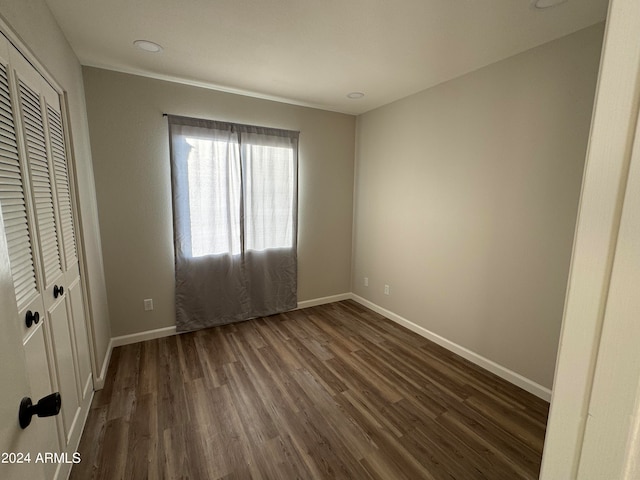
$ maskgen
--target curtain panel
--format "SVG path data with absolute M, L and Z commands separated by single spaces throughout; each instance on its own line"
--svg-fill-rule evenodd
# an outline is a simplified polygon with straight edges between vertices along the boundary
M 297 307 L 297 206 L 298 146 L 299 132 L 169 115 L 170 148 L 174 229 L 177 331 L 185 332 L 283 312 Z

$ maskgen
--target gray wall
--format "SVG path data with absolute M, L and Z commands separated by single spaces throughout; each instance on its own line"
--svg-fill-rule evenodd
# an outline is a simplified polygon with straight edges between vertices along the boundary
M 300 130 L 299 209 L 299 302 L 349 292 L 351 267 L 355 117 L 125 74 L 85 66 L 83 70 L 90 128 L 113 336 L 119 336 L 175 325 L 174 300 L 174 267 L 170 176 L 167 121 L 161 114 L 168 113 L 296 130 Z M 155 311 L 143 311 L 143 298 L 153 298 Z
M 552 383 L 576 214 L 603 31 L 599 24 L 360 116 L 356 122 L 354 117 L 92 68 L 84 68 L 85 83 L 113 336 L 125 335 L 174 325 L 173 252 L 167 128 L 162 112 L 301 130 L 299 280 L 299 301 L 351 291 L 435 333 L 550 389 Z M 143 312 L 143 298 L 154 298 L 155 311 Z M 391 296 L 383 295 L 383 284 L 391 284 Z M 369 287 L 362 286 L 364 276 L 369 277 Z
M 352 292 L 549 389 L 553 378 L 573 236 L 604 26 L 597 25 L 359 116 L 357 138 Z M 383 284 L 391 285 L 391 296 L 383 295 Z M 363 285 L 363 277 L 369 276 L 369 288 Z
M 74 151 L 77 170 L 78 193 L 80 201 L 81 226 L 85 249 L 85 256 L 88 272 L 89 299 L 94 330 L 94 347 L 97 366 L 101 369 L 111 335 L 110 331 L 99 227 L 88 129 L 81 67 L 78 60 L 48 8 L 43 0 L 0 0 L 0 14 L 36 57 L 67 93 L 71 122 L 72 146 Z

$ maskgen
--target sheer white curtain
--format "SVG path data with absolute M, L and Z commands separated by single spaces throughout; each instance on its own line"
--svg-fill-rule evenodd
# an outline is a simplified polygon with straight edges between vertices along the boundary
M 298 132 L 178 117 L 169 115 L 171 155 L 176 275 L 176 307 L 178 331 L 187 331 L 275 313 L 295 308 L 297 304 L 297 174 Z
M 184 141 L 191 147 L 187 157 L 188 189 L 190 221 L 191 253 L 193 257 L 229 253 L 236 255 L 241 253 L 240 239 L 241 235 L 240 218 L 241 182 L 241 173 L 238 146 L 236 142 L 184 136 Z
M 246 230 L 245 235 L 246 249 L 260 251 L 275 248 L 292 248 L 294 241 L 294 228 L 295 176 L 294 153 L 292 148 L 268 145 L 268 139 L 257 135 L 247 135 L 247 142 L 243 146 L 245 189 L 245 218 Z

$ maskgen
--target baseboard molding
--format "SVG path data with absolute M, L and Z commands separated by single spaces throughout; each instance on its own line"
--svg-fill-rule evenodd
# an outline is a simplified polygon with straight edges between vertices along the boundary
M 121 336 L 111 338 L 107 348 L 107 351 L 104 359 L 99 377 L 96 378 L 94 382 L 94 389 L 97 391 L 103 389 L 113 349 L 116 347 L 140 342 L 153 339 L 174 335 L 176 334 L 176 326 L 163 328 Z
M 485 369 L 542 399 L 549 402 L 551 399 L 551 390 L 531 380 L 472 351 L 418 325 L 405 318 L 355 294 L 351 294 L 351 298 L 362 305 L 374 311 L 424 337 Z
M 112 338 L 113 348 L 120 346 L 127 345 L 149 340 L 171 336 L 176 334 L 176 326 L 172 326 L 163 328 L 145 331 L 127 335 L 115 337 Z
M 344 293 L 336 295 L 324 297 L 298 302 L 297 309 L 301 309 L 341 301 L 351 299 L 353 295 L 350 293 Z
M 104 358 L 99 376 L 94 380 L 94 391 L 102 390 L 104 387 L 107 372 L 113 348 L 113 337 L 109 342 L 106 353 Z

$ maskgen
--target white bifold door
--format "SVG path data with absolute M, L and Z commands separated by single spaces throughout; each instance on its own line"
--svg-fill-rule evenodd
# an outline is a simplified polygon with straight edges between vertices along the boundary
M 62 400 L 60 414 L 46 418 L 34 418 L 23 434 L 28 436 L 30 429 L 40 432 L 29 447 L 32 461 L 41 453 L 58 453 L 57 461 L 42 463 L 44 478 L 66 478 L 77 446 L 93 390 L 85 315 L 85 302 L 80 276 L 78 248 L 75 231 L 74 208 L 65 121 L 60 95 L 4 36 L 0 35 L 0 204 L 16 303 L 17 317 L 13 320 L 20 326 L 28 383 L 33 403 L 53 392 L 60 392 Z M 4 478 L 0 463 L 0 478 Z

